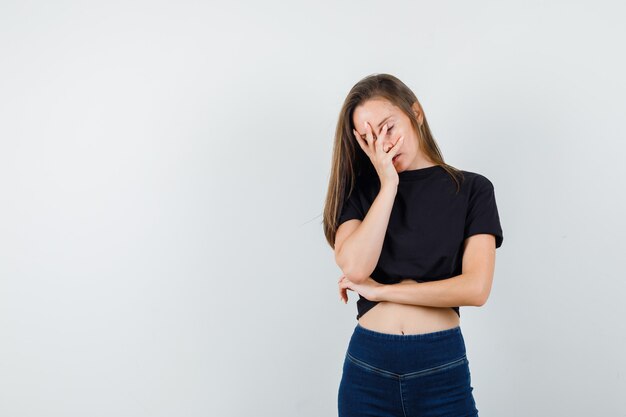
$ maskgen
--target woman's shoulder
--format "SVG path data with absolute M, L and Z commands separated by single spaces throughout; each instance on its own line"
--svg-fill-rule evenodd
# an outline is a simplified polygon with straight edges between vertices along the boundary
M 461 189 L 465 190 L 464 193 L 468 194 L 470 197 L 477 194 L 482 194 L 486 193 L 493 192 L 494 188 L 494 184 L 493 183 L 488 176 L 482 173 L 473 171 L 465 170 L 460 170 L 463 175 L 463 180 L 461 184 Z
M 478 172 L 459 169 L 462 172 L 464 179 L 468 181 L 468 185 L 473 186 L 471 185 L 480 186 L 489 185 L 493 185 L 489 178 L 483 174 Z

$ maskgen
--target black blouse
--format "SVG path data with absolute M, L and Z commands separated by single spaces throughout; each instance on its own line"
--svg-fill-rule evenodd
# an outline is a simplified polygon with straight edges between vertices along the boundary
M 394 284 L 408 278 L 421 282 L 441 280 L 461 274 L 463 244 L 465 239 L 473 234 L 485 233 L 494 234 L 497 248 L 504 242 L 496 203 L 494 187 L 490 180 L 481 174 L 461 170 L 465 177 L 457 194 L 455 182 L 440 165 L 399 172 L 399 183 L 378 263 L 371 275 L 375 281 L 385 284 Z M 350 219 L 363 220 L 380 189 L 380 182 L 377 175 L 364 175 L 357 177 L 355 188 L 344 202 L 338 225 Z M 359 295 L 357 320 L 378 303 Z M 451 307 L 459 315 L 459 307 Z

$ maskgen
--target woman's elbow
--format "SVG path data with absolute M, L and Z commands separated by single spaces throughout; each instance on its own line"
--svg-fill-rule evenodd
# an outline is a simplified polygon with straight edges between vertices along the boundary
M 475 300 L 474 305 L 477 307 L 481 307 L 485 305 L 489 297 L 489 291 L 481 291 L 475 296 Z
M 342 263 L 338 260 L 337 264 L 342 271 L 345 276 L 351 281 L 357 284 L 363 283 L 370 274 L 365 273 L 365 272 L 353 267 L 346 263 Z
M 361 279 L 362 274 L 353 266 L 353 262 L 350 261 L 343 256 L 342 256 L 340 251 L 335 252 L 335 261 L 337 265 L 346 276 L 352 281 L 356 283 Z
M 349 268 L 349 267 L 345 269 L 342 269 L 343 274 L 351 281 L 356 284 L 360 284 L 364 282 L 369 275 L 364 272 L 354 268 Z

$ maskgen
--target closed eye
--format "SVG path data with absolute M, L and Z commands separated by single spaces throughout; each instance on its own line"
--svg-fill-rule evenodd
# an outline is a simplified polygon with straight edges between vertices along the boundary
M 395 126 L 391 125 L 393 126 L 389 126 L 387 130 L 387 134 L 389 134 L 393 128 Z M 381 132 L 379 133 L 382 133 L 382 129 Z

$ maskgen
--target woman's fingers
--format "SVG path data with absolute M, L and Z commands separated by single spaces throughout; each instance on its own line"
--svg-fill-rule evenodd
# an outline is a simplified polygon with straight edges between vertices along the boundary
M 383 149 L 384 142 L 384 138 L 386 137 L 388 130 L 388 125 L 386 122 L 380 133 L 379 137 L 374 138 L 371 127 L 367 121 L 365 122 L 366 130 L 366 136 L 367 142 L 369 149 L 376 153 L 380 155 L 380 158 L 385 158 L 385 154 L 389 154 L 389 159 L 393 158 L 397 152 L 401 142 L 399 141 L 388 150 Z M 395 150 L 395 152 L 390 154 L 391 150 Z M 354 134 L 358 136 L 356 132 Z
M 359 136 L 358 132 L 354 129 L 353 128 L 353 133 L 356 139 L 358 144 L 361 148 L 366 154 L 367 155 L 369 155 L 368 146 L 367 148 L 367 143 L 365 143 L 364 139 Z
M 340 278 L 338 283 L 340 296 L 340 301 L 342 301 L 345 303 L 349 302 L 348 301 L 348 297 L 347 292 L 348 289 L 352 290 L 347 286 L 350 285 L 346 282 L 346 278 L 345 274 L 340 277 Z
M 342 282 L 345 276 L 346 275 L 342 275 L 339 280 L 338 285 L 339 287 L 340 301 L 342 301 L 346 304 L 348 300 L 347 291 L 346 289 L 342 287 Z
M 341 288 L 341 281 L 343 280 L 344 276 L 345 275 L 341 275 L 338 281 L 339 293 L 340 297 L 340 301 L 344 301 L 344 294 L 343 294 L 345 290 Z
M 380 137 L 376 140 L 375 146 L 376 144 L 376 151 L 379 153 L 384 153 L 383 144 L 384 140 L 381 140 L 386 136 L 387 130 L 387 125 L 386 123 L 381 131 Z
M 399 139 L 391 148 L 388 152 L 392 159 L 398 153 L 399 149 L 403 142 L 404 138 L 404 136 L 403 136 L 399 138 Z
M 368 146 L 371 152 L 375 152 L 375 139 L 373 135 L 371 127 L 367 121 L 364 122 L 365 126 L 365 129 L 366 133 L 365 133 Z

